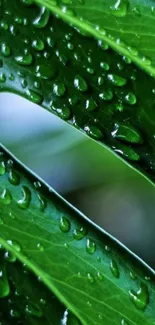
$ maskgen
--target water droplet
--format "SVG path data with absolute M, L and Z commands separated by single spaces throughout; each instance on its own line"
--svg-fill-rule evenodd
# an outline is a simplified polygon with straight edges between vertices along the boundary
M 118 266 L 115 260 L 111 260 L 110 265 L 110 269 L 114 277 L 119 278 L 120 275 L 119 271 Z
M 74 84 L 75 88 L 76 88 L 80 91 L 82 92 L 86 92 L 88 88 L 88 86 L 86 82 L 83 78 L 84 77 L 82 77 L 79 75 L 77 75 L 74 80 Z
M 125 84 L 126 86 L 127 81 L 126 79 L 116 75 L 112 74 L 108 74 L 107 77 L 110 82 L 114 85 L 120 87 L 124 86 Z
M 129 142 L 129 143 L 142 144 L 143 142 L 142 138 L 138 130 L 137 130 L 133 127 L 130 125 L 121 124 L 115 123 L 114 129 L 111 134 L 112 134 L 113 138 L 116 138 L 122 141 Z
M 103 279 L 103 275 L 99 270 L 97 273 L 97 277 L 101 282 Z
M 4 175 L 6 172 L 5 162 L 4 161 L 0 161 L 0 176 Z
M 33 26 L 35 26 L 37 28 L 44 28 L 48 23 L 50 16 L 50 12 L 47 8 L 46 10 L 46 7 L 41 7 L 39 16 L 33 21 Z
M 99 94 L 99 98 L 105 101 L 111 101 L 113 97 L 113 93 L 111 89 L 106 89 L 108 90 L 103 90 L 105 91 Z
M 7 262 L 14 263 L 16 260 L 16 256 L 10 252 L 8 251 L 6 251 L 4 255 L 4 257 Z
M 121 325 L 129 325 L 129 323 L 124 319 L 121 320 Z
M 7 57 L 11 55 L 11 50 L 9 46 L 5 43 L 2 43 L 1 46 L 1 54 L 5 57 Z
M 38 194 L 37 193 L 40 205 L 40 210 L 43 212 L 47 205 L 46 199 L 39 193 Z
M 36 104 L 41 104 L 43 100 L 43 99 L 42 95 L 30 89 L 29 88 L 26 92 L 26 94 L 29 100 L 30 100 Z
M 22 209 L 24 209 L 28 208 L 29 205 L 31 200 L 31 192 L 27 186 L 23 186 L 22 188 L 22 192 L 23 198 L 21 199 L 17 202 L 18 206 Z
M 13 185 L 19 185 L 20 181 L 20 177 L 19 176 L 16 172 L 15 170 L 10 170 L 8 176 L 8 178 L 9 182 Z
M 44 42 L 40 39 L 35 39 L 37 40 L 33 40 L 32 45 L 32 46 L 35 50 L 40 51 L 44 50 L 45 44 L 44 46 Z
M 66 89 L 64 84 L 61 82 L 57 83 L 59 82 L 55 83 L 53 87 L 53 91 L 56 96 L 61 97 L 65 94 Z
M 5 188 L 6 189 L 3 189 L 1 194 L 0 195 L 0 202 L 4 205 L 9 205 L 11 203 L 12 197 L 9 190 Z
M 28 66 L 32 64 L 33 60 L 33 58 L 31 54 L 27 53 L 25 54 L 16 56 L 15 59 L 15 60 L 19 65 L 24 66 Z
M 86 249 L 89 254 L 93 254 L 96 250 L 96 243 L 92 240 L 88 238 L 87 241 L 86 245 Z
M 130 271 L 130 277 L 132 280 L 136 280 L 137 277 L 133 271 Z
M 125 99 L 126 103 L 130 105 L 132 105 L 136 104 L 137 100 L 137 99 L 134 93 L 130 92 L 127 94 L 126 93 Z
M 61 217 L 59 225 L 60 230 L 65 233 L 69 232 L 71 226 L 70 223 L 69 219 L 63 216 L 64 217 Z
M 87 234 L 87 230 L 85 228 L 81 227 L 80 229 L 75 229 L 73 233 L 73 237 L 77 240 L 79 240 L 83 239 L 86 235 Z
M 26 313 L 32 316 L 34 316 L 38 318 L 41 318 L 43 315 L 43 313 L 39 307 L 33 303 L 29 304 L 27 304 L 25 310 Z
M 89 111 L 94 111 L 97 107 L 97 105 L 93 98 L 92 97 L 86 100 L 86 109 Z
M 139 309 L 144 310 L 149 302 L 149 298 L 148 287 L 143 283 L 142 283 L 139 290 L 136 293 L 134 290 L 130 290 L 129 293 L 130 298 L 132 302 L 133 302 L 137 309 Z
M 38 242 L 37 247 L 40 252 L 44 252 L 44 248 L 42 244 L 40 242 L 39 244 Z
M 8 240 L 7 242 L 16 252 L 20 252 L 21 251 L 21 247 L 19 243 L 17 241 L 13 240 Z
M 124 17 L 126 16 L 129 4 L 128 0 L 117 0 L 114 6 L 112 8 L 111 6 L 111 11 L 114 16 L 119 17 Z
M 139 154 L 135 152 L 132 148 L 128 146 L 128 147 L 122 144 L 117 144 L 117 147 L 113 147 L 114 151 L 119 154 L 123 157 L 129 160 L 134 161 L 138 161 L 140 158 Z
M 89 125 L 88 127 L 88 125 L 84 127 L 84 131 L 91 137 L 97 140 L 99 140 L 103 138 L 103 134 L 101 130 L 97 127 L 92 125 Z
M 94 283 L 94 277 L 89 273 L 88 272 L 87 277 L 88 279 L 91 284 Z

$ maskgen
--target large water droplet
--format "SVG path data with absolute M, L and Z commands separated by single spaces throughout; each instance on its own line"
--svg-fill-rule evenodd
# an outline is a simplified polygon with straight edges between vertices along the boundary
M 4 205 L 9 205 L 11 203 L 12 197 L 8 189 L 4 188 L 6 189 L 3 189 L 1 194 L 0 195 L 0 202 Z
M 44 28 L 47 24 L 49 20 L 50 16 L 50 12 L 47 8 L 46 10 L 46 7 L 41 7 L 39 16 L 33 21 L 33 26 L 35 26 L 37 28 Z
M 89 254 L 93 254 L 96 250 L 96 243 L 92 240 L 88 238 L 87 241 L 86 245 L 86 249 Z
M 124 17 L 126 16 L 129 4 L 128 0 L 117 0 L 114 6 L 112 8 L 111 6 L 111 11 L 114 16 L 119 17 Z
M 126 142 L 132 143 L 139 144 L 143 143 L 143 140 L 138 130 L 137 130 L 133 127 L 130 125 L 118 123 L 115 123 L 115 125 L 114 129 L 111 134 L 112 134 L 113 137 Z
M 77 240 L 79 240 L 83 239 L 86 235 L 87 234 L 87 230 L 85 228 L 81 227 L 80 229 L 75 229 L 73 233 L 73 237 Z
M 19 207 L 22 209 L 24 209 L 28 208 L 29 205 L 31 200 L 31 192 L 27 186 L 23 186 L 22 191 L 23 198 L 21 199 L 17 202 Z
M 77 75 L 74 80 L 74 85 L 78 90 L 82 92 L 86 92 L 88 88 L 88 86 L 86 82 L 83 78 L 84 77 L 82 77 L 79 75 Z
M 64 217 L 61 217 L 59 225 L 60 230 L 65 233 L 69 232 L 71 226 L 70 223 L 69 219 L 63 216 Z
M 6 172 L 5 162 L 4 161 L 0 161 L 0 176 L 4 175 Z
M 142 283 L 139 290 L 136 293 L 134 290 L 130 290 L 129 293 L 130 298 L 132 302 L 133 302 L 137 309 L 139 309 L 144 310 L 149 302 L 149 297 L 148 286 L 147 288 L 146 284 Z
M 114 277 L 119 278 L 120 275 L 119 271 L 118 266 L 115 260 L 111 260 L 110 265 L 110 269 Z
M 15 172 L 12 168 L 9 172 L 8 177 L 9 182 L 13 185 L 19 185 L 20 181 L 20 177 L 19 176 L 16 172 L 16 170 Z

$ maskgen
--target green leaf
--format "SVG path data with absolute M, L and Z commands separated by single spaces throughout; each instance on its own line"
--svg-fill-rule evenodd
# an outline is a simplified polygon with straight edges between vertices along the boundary
M 111 236 L 102 231 L 76 210 L 45 184 L 39 180 L 21 165 L 2 148 L 0 158 L 0 205 L 1 209 L 0 230 L 0 242 L 6 250 L 12 253 L 23 263 L 27 265 L 33 272 L 57 297 L 65 306 L 71 310 L 84 325 L 111 325 L 120 324 L 152 325 L 155 320 L 155 276 L 153 271 Z
M 132 61 L 151 75 L 155 76 L 155 55 L 152 46 L 155 40 L 155 3 L 151 0 L 147 1 L 143 0 L 70 0 L 37 0 L 35 1 L 45 6 L 50 9 L 53 13 L 58 15 L 67 22 L 80 29 L 89 33 L 96 38 L 104 41 L 114 50 L 123 55 L 129 56 Z
M 66 309 L 52 293 L 46 288 L 42 282 L 38 279 L 27 269 L 26 265 L 19 263 L 14 254 L 9 254 L 11 252 L 0 249 L 0 270 L 1 274 L 0 283 L 0 302 L 1 324 L 34 324 L 39 325 L 43 324 L 60 325 L 63 319 L 66 312 Z M 70 312 L 68 316 L 73 318 Z
M 49 11 L 44 7 L 40 8 L 28 1 L 16 1 L 2 0 L 0 42 L 1 46 L 0 57 L 0 90 L 17 93 L 44 107 L 84 132 L 94 139 L 107 146 L 154 182 L 155 178 L 155 151 L 154 147 L 155 127 L 154 123 L 155 119 L 155 80 L 144 72 L 136 68 L 127 57 L 121 56 L 110 49 L 104 42 L 95 40 L 87 36 L 83 36 L 77 31 L 60 20 L 50 15 Z

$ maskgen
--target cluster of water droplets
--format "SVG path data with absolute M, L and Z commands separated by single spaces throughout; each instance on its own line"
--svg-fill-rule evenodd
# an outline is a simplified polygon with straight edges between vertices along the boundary
M 44 7 L 40 8 L 36 7 L 32 1 L 20 1 L 18 4 L 18 15 L 16 15 L 16 4 L 17 0 L 11 3 L 7 0 L 4 6 L 0 23 L 0 28 L 2 32 L 0 38 L 1 42 L 0 55 L 1 53 L 0 70 L 0 87 L 3 89 L 10 89 L 18 92 L 35 103 L 42 105 L 78 128 L 83 130 L 91 137 L 107 144 L 117 153 L 134 163 L 139 162 L 149 165 L 149 159 L 145 157 L 141 157 L 141 152 L 143 148 L 144 139 L 138 114 L 141 109 L 142 101 L 140 101 L 140 91 L 136 85 L 141 83 L 141 79 L 138 72 L 132 64 L 130 59 L 126 56 L 121 57 L 108 48 L 109 47 L 102 39 L 98 42 L 86 36 L 86 41 L 81 34 L 71 28 L 61 21 L 51 16 L 48 10 Z M 120 6 L 125 6 L 125 2 L 118 1 L 111 10 L 120 15 Z M 148 79 L 148 88 L 152 87 L 152 96 L 153 96 L 154 83 L 149 84 Z M 152 102 L 151 110 L 153 110 L 154 97 L 151 98 Z M 66 8 L 69 3 L 65 1 L 64 5 Z M 116 42 L 120 44 L 120 39 Z M 133 54 L 134 49 L 130 49 Z M 145 165 L 145 169 L 150 168 Z
M 64 240 L 64 246 L 66 249 L 70 249 L 73 243 L 78 249 L 84 249 L 86 254 L 88 254 L 90 261 L 94 262 L 94 257 L 98 267 L 93 271 L 88 269 L 85 275 L 78 271 L 77 276 L 79 280 L 84 277 L 90 285 L 94 285 L 97 283 L 103 283 L 104 286 L 105 276 L 112 280 L 112 282 L 122 281 L 122 274 L 123 270 L 114 253 L 108 244 L 104 244 L 102 250 L 99 248 L 98 243 L 93 237 L 85 224 L 81 225 L 79 224 L 75 227 L 72 222 L 70 216 L 65 213 L 59 211 L 58 216 L 58 226 L 57 231 L 61 233 L 62 243 Z M 15 168 L 13 160 L 8 159 L 8 156 L 1 152 L 0 155 L 0 204 L 3 211 L 3 206 L 10 206 L 9 218 L 13 218 L 12 223 L 16 217 L 15 217 L 11 211 L 12 202 L 14 201 L 14 188 L 17 188 L 21 186 L 21 182 L 24 183 L 23 176 L 19 175 L 16 168 Z M 128 272 L 128 280 L 132 287 L 128 291 L 129 302 L 131 301 L 137 309 L 142 311 L 145 310 L 148 305 L 150 300 L 149 293 L 149 287 L 146 283 L 150 280 L 147 276 L 143 280 L 139 280 L 135 272 L 130 269 Z M 42 185 L 37 179 L 33 184 L 34 190 L 30 190 L 30 186 L 22 186 L 23 193 L 22 198 L 15 201 L 19 209 L 28 209 L 31 201 L 32 193 L 35 192 L 38 197 L 39 194 L 40 206 L 39 204 L 40 210 L 46 212 L 47 202 L 43 196 L 41 191 Z M 14 239 L 7 240 L 7 245 L 11 249 L 3 253 L 4 263 L 16 263 L 16 258 L 15 253 L 19 254 L 24 251 L 20 244 Z M 3 298 L 8 297 L 10 293 L 10 287 L 4 265 L 3 265 L 0 271 L 0 297 Z M 45 253 L 46 249 L 41 239 L 36 242 L 35 250 L 40 254 Z M 27 303 L 25 312 L 30 314 L 35 312 L 33 310 Z M 5 218 L 0 217 L 0 228 L 5 224 Z M 121 320 L 121 325 L 130 325 L 125 319 Z M 91 301 L 86 301 L 86 303 L 90 308 L 92 305 Z M 36 317 L 43 317 L 38 310 L 38 316 Z M 99 319 L 102 319 L 103 315 L 99 314 Z M 62 323 L 62 325 L 70 325 L 70 323 Z M 2 184 L 6 184 L 4 189 Z M 2 246 L 0 246 L 0 251 L 1 253 Z M 34 203 L 38 206 L 37 201 Z M 101 266 L 103 262 L 105 265 Z M 10 250 L 14 252 L 12 254 Z

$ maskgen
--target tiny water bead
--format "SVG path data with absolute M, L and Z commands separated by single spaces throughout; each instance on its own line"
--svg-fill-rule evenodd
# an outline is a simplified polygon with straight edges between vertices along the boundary
M 37 244 L 37 248 L 40 252 L 44 252 L 44 246 L 40 243 Z
M 17 205 L 18 203 L 18 205 L 21 209 L 25 209 L 28 208 L 29 205 L 31 200 L 31 192 L 27 186 L 23 186 L 22 189 L 22 197 L 23 195 L 22 199 L 18 200 Z
M 45 45 L 43 41 L 40 39 L 35 39 L 37 40 L 33 40 L 32 45 L 32 46 L 35 50 L 40 51 L 44 50 Z
M 89 254 L 94 254 L 96 250 L 96 244 L 92 239 L 88 238 L 86 244 L 86 249 Z
M 4 188 L 0 194 L 0 203 L 2 203 L 4 205 L 9 205 L 11 203 L 12 199 L 12 197 L 10 191 L 6 188 Z
M 64 216 L 62 216 L 59 223 L 59 227 L 62 232 L 66 233 L 70 231 L 71 225 L 69 219 Z
M 40 210 L 43 212 L 47 206 L 47 202 L 43 195 L 42 196 L 39 192 L 37 195 L 39 200 L 40 206 Z
M 121 320 L 121 325 L 129 325 L 129 323 L 124 319 Z
M 26 315 L 27 314 L 28 314 L 32 316 L 34 316 L 38 318 L 41 318 L 43 315 L 43 313 L 39 307 L 39 306 L 33 303 L 29 304 L 27 304 L 25 308 Z
M 149 302 L 149 294 L 147 285 L 143 283 L 141 283 L 141 285 L 138 291 L 136 293 L 134 290 L 130 290 L 129 292 L 129 296 L 131 300 L 137 309 L 144 310 L 148 304 Z
M 112 273 L 115 278 L 119 278 L 120 274 L 118 266 L 116 261 L 112 259 L 110 263 L 110 269 Z
M 9 245 L 10 246 L 17 252 L 20 252 L 21 251 L 21 247 L 19 243 L 17 241 L 13 240 L 8 240 L 7 242 Z
M 133 271 L 130 271 L 130 277 L 132 280 L 136 280 L 137 276 L 136 275 Z

